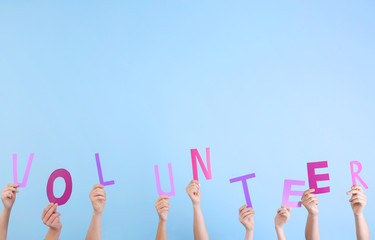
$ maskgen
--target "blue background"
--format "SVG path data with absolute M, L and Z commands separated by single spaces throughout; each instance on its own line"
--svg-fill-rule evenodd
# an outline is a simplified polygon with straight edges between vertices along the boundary
M 49 175 L 57 168 L 68 168 L 73 178 L 73 193 L 68 203 L 59 208 L 63 225 L 61 239 L 84 239 L 91 218 L 92 208 L 88 195 L 92 187 L 98 180 L 94 153 L 99 152 L 105 180 L 115 180 L 117 184 L 106 188 L 108 197 L 103 218 L 102 239 L 151 239 L 155 238 L 158 219 L 154 206 L 157 196 L 153 165 L 159 164 L 163 189 L 168 190 L 167 163 L 172 162 L 176 193 L 172 199 L 167 228 L 169 239 L 192 239 L 192 205 L 184 189 L 192 178 L 190 148 L 198 148 L 205 160 L 204 148 L 210 147 L 213 179 L 206 182 L 200 169 L 203 213 L 211 239 L 243 239 L 245 232 L 238 220 L 238 208 L 245 203 L 241 183 L 230 184 L 228 179 L 255 172 L 257 177 L 248 181 L 256 216 L 255 239 L 275 239 L 273 219 L 281 201 L 284 179 L 307 180 L 306 162 L 328 160 L 329 168 L 316 171 L 330 174 L 331 180 L 319 186 L 331 185 L 331 193 L 319 195 L 321 239 L 355 239 L 354 217 L 345 192 L 351 187 L 350 160 L 362 161 L 364 169 L 361 175 L 369 186 L 367 206 L 365 212 L 374 238 L 375 215 L 374 199 L 375 137 L 374 83 L 375 71 L 375 1 L 369 1 L 187 1 L 2 1 L 0 5 L 0 117 L 0 183 L 1 187 L 12 181 L 12 153 L 18 153 L 20 181 L 29 155 L 33 151 L 35 156 L 27 185 L 18 195 L 11 217 L 9 239 L 41 239 L 47 231 L 40 218 L 43 209 L 48 203 L 45 189 Z M 303 239 L 306 215 L 306 209 L 292 209 L 292 216 L 285 228 L 288 239 Z M 55 184 L 55 195 L 63 194 L 64 182 L 59 178 Z

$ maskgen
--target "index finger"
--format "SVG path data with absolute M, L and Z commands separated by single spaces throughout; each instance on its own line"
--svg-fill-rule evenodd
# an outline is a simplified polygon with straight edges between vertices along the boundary
M 10 183 L 6 186 L 8 187 L 12 187 L 16 188 L 19 187 L 19 184 Z
M 199 185 L 199 181 L 197 180 L 192 180 L 190 183 L 190 184 L 194 183 Z
M 53 203 L 51 203 L 46 207 L 45 207 L 42 214 L 42 218 L 44 218 L 46 214 L 53 205 Z
M 358 185 L 353 185 L 351 189 L 354 190 L 356 190 L 363 191 L 363 190 L 362 186 Z
M 169 199 L 172 197 L 165 195 L 160 195 L 158 199 L 156 200 L 159 201 L 165 199 Z
M 302 195 L 306 195 L 309 194 L 316 191 L 314 190 L 316 189 L 309 189 L 303 192 L 305 193 Z
M 93 190 L 97 188 L 99 188 L 103 189 L 104 187 L 104 185 L 100 184 L 95 184 L 93 188 Z

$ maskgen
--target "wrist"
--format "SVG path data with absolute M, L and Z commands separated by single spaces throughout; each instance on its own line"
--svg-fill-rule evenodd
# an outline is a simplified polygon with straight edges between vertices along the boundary
M 254 232 L 254 228 L 250 229 L 251 228 L 246 228 L 246 232 L 249 233 L 253 233 Z
M 101 217 L 102 216 L 102 212 L 100 212 L 94 211 L 93 213 L 93 217 Z
M 308 217 L 310 218 L 317 219 L 318 217 L 318 213 L 313 213 L 309 212 Z
M 355 213 L 354 211 L 354 216 L 357 217 L 363 217 L 364 216 L 363 212 Z
M 196 209 L 200 209 L 200 203 L 193 203 L 193 208 Z
M 165 219 L 163 219 L 159 217 L 159 224 L 166 224 L 167 220 Z
M 62 227 L 62 226 L 59 228 L 54 228 L 50 227 L 49 231 L 53 233 L 53 234 L 57 234 L 56 235 L 61 233 Z
M 283 225 L 276 225 L 275 223 L 275 228 L 277 232 L 279 232 L 283 231 Z
M 311 216 L 317 217 L 319 213 L 319 211 L 317 210 L 311 210 L 313 211 L 308 211 L 308 214 Z
M 11 211 L 12 208 L 10 207 L 11 208 L 6 208 L 4 205 L 3 212 L 3 213 L 9 215 Z

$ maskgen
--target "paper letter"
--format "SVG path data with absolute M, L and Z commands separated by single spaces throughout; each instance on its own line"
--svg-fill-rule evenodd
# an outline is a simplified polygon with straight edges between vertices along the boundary
M 199 163 L 204 174 L 207 180 L 212 179 L 211 167 L 210 162 L 210 148 L 206 148 L 207 167 L 207 170 L 206 168 L 199 153 L 197 149 L 191 149 L 191 154 L 193 173 L 193 179 L 198 181 L 198 174 L 196 158 L 198 159 Z
M 156 178 L 157 191 L 159 195 L 175 196 L 175 191 L 173 179 L 172 167 L 171 163 L 168 163 L 169 174 L 171 189 L 171 191 L 167 193 L 163 192 L 161 188 L 160 179 L 159 174 L 158 165 L 154 165 L 155 176 Z
M 305 191 L 292 191 L 291 189 L 292 185 L 305 186 L 305 181 L 291 180 L 285 179 L 284 181 L 284 185 L 282 201 L 282 205 L 294 208 L 301 207 L 301 201 L 296 202 L 294 201 L 289 201 L 289 196 L 302 196 L 304 192 Z
M 330 187 L 328 186 L 329 187 L 318 188 L 317 183 L 317 181 L 325 181 L 330 180 L 329 175 L 330 174 L 315 174 L 315 169 L 318 168 L 324 168 L 328 167 L 328 163 L 327 161 L 324 161 L 320 162 L 315 162 L 307 163 L 308 176 L 309 180 L 309 188 L 311 189 L 315 189 L 314 195 L 315 194 L 319 194 L 326 193 L 330 192 Z
M 17 154 L 13 154 L 13 171 L 14 183 L 19 185 L 19 187 L 26 187 L 27 182 L 30 170 L 34 155 L 34 153 L 31 153 L 29 157 L 29 158 L 25 173 L 22 183 L 18 183 L 17 168 Z
M 97 152 L 95 155 L 97 167 L 99 178 L 100 184 L 104 185 L 105 186 L 111 185 L 115 184 L 114 180 L 104 182 L 106 181 L 103 180 L 103 176 L 101 166 L 99 155 Z
M 69 199 L 71 195 L 72 191 L 72 179 L 70 174 L 67 170 L 63 169 L 56 169 L 50 176 L 47 183 L 47 196 L 49 200 L 49 202 L 53 203 L 57 203 L 60 206 L 65 204 Z M 53 191 L 54 182 L 58 177 L 62 177 L 65 181 L 66 186 L 65 189 L 64 193 L 60 198 L 56 198 Z
M 243 188 L 246 201 L 248 207 L 252 207 L 252 205 L 248 189 L 247 180 L 248 179 L 253 178 L 255 177 L 255 173 L 251 173 L 253 174 L 250 174 L 242 176 L 235 178 L 230 179 L 230 183 L 239 182 L 237 181 L 242 181 Z
M 359 174 L 362 170 L 362 164 L 358 161 L 351 161 L 350 164 L 351 170 L 352 182 L 353 186 L 357 185 L 356 182 L 356 177 L 365 189 L 368 189 L 368 187 L 367 185 L 362 179 L 359 175 Z M 354 170 L 354 165 L 357 165 L 358 170 L 355 173 Z

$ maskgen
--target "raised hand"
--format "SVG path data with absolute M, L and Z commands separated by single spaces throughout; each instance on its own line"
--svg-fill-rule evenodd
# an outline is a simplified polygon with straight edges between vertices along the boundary
M 310 189 L 305 191 L 301 199 L 303 204 L 309 213 L 310 214 L 314 216 L 317 216 L 319 212 L 318 207 L 319 201 L 316 196 L 316 195 L 312 193 L 315 192 L 315 189 Z
M 277 214 L 275 218 L 275 227 L 277 227 L 282 228 L 285 224 L 290 218 L 291 207 L 290 209 L 290 207 L 282 206 L 282 207 L 278 209 Z
M 201 191 L 199 183 L 197 180 L 192 180 L 188 185 L 186 188 L 186 191 L 192 201 L 194 214 L 194 221 L 193 225 L 194 239 L 199 240 L 209 240 L 209 236 L 206 227 L 200 204 L 201 196 Z
M 9 184 L 1 191 L 1 199 L 3 203 L 4 207 L 4 208 L 10 210 L 12 207 L 16 199 L 16 194 L 19 192 L 17 188 L 18 188 L 18 184 L 11 184 L 13 183 Z
M 319 212 L 318 207 L 319 201 L 316 196 L 316 195 L 312 193 L 315 192 L 315 189 L 309 189 L 304 192 L 304 193 L 301 199 L 302 200 L 302 204 L 304 205 L 308 212 L 308 216 L 306 224 L 305 233 L 306 240 L 319 240 L 320 238 L 319 229 L 318 216 Z
M 104 186 L 100 184 L 96 184 L 93 188 L 89 195 L 94 211 L 94 213 L 98 214 L 102 214 L 106 201 L 106 193 L 104 189 Z
M 165 195 L 161 195 L 157 200 L 155 204 L 155 207 L 159 216 L 159 221 L 157 233 L 156 238 L 156 240 L 165 240 L 167 239 L 166 224 L 168 216 L 169 209 L 170 205 L 168 199 L 170 199 L 170 197 Z
M 165 222 L 167 221 L 170 204 L 169 205 L 168 199 L 170 199 L 170 197 L 165 195 L 161 195 L 157 200 L 155 204 L 155 207 L 157 211 L 159 216 L 159 220 Z
M 194 207 L 200 205 L 201 194 L 199 182 L 196 180 L 192 180 L 186 188 L 186 191 L 192 201 Z
M 7 238 L 7 234 L 11 210 L 16 198 L 16 194 L 19 192 L 17 188 L 18 188 L 18 184 L 8 184 L 1 192 L 1 199 L 3 203 L 4 207 L 1 213 L 0 218 L 0 240 L 6 240 Z
M 255 215 L 255 211 L 253 211 L 253 208 L 248 208 L 247 205 L 243 205 L 240 209 L 239 207 L 239 220 L 243 225 L 247 231 L 254 231 L 254 221 L 253 216 Z
M 43 223 L 51 229 L 58 231 L 61 231 L 62 227 L 62 223 L 60 222 L 60 218 L 59 218 L 61 214 L 57 212 L 57 208 L 58 204 L 54 203 L 50 203 L 44 210 L 42 215 L 42 219 Z
M 367 202 L 367 199 L 365 194 L 361 186 L 355 185 L 356 186 L 352 186 L 351 190 L 347 192 L 347 195 L 353 194 L 352 195 L 349 201 L 351 204 L 352 209 L 354 214 L 356 226 L 356 230 L 357 238 L 359 240 L 370 240 L 370 234 L 368 225 L 363 212 Z
M 352 186 L 351 190 L 347 192 L 347 196 L 351 194 L 352 196 L 349 201 L 353 210 L 353 213 L 356 215 L 362 214 L 365 207 L 367 203 L 367 198 L 361 186 L 355 185 L 356 186 Z

